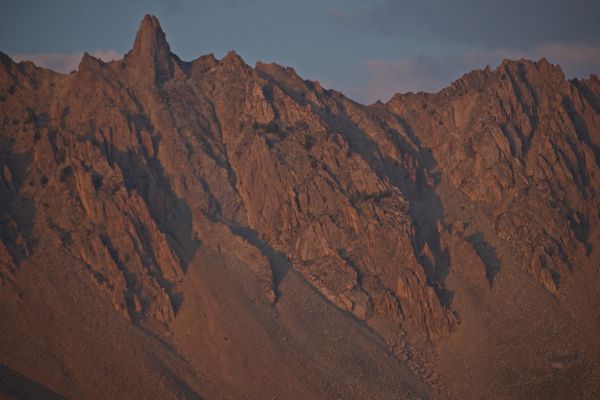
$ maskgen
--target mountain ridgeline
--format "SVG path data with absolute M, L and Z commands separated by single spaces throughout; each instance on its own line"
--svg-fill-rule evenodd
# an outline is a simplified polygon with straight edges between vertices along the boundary
M 566 80 L 561 68 L 546 61 L 504 61 L 498 68 L 472 71 L 438 93 L 398 94 L 385 104 L 362 105 L 278 65 L 258 63 L 252 69 L 233 51 L 220 60 L 209 54 L 187 63 L 172 53 L 156 17 L 144 17 L 131 50 L 120 60 L 107 63 L 85 54 L 76 72 L 63 75 L 0 55 L 0 393 L 8 398 L 363 399 L 469 399 L 594 398 L 600 396 L 600 87 L 598 78 Z

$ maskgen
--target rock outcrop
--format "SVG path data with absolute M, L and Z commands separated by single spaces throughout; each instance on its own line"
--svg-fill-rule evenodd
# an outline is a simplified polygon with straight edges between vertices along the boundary
M 172 355 L 156 355 L 159 366 L 143 377 L 165 376 L 164 393 L 213 398 L 257 398 L 270 372 L 291 383 L 266 394 L 322 398 L 401 394 L 405 396 L 523 397 L 543 387 L 564 397 L 597 393 L 600 340 L 594 333 L 600 327 L 592 309 L 600 304 L 597 254 L 600 243 L 600 85 L 597 78 L 567 81 L 559 67 L 545 61 L 505 61 L 496 69 L 470 72 L 437 94 L 398 94 L 387 103 L 364 106 L 276 64 L 258 64 L 252 69 L 233 51 L 219 61 L 210 54 L 186 63 L 172 53 L 156 17 L 144 17 L 132 50 L 121 60 L 107 63 L 85 54 L 76 72 L 64 76 L 0 54 L 0 275 L 6 338 L 28 329 L 11 319 L 26 311 L 35 319 L 38 297 L 22 295 L 43 285 L 49 301 L 66 292 L 76 301 L 82 290 L 94 291 L 93 303 L 116 326 L 134 326 L 143 333 L 123 328 L 115 341 L 125 343 L 138 335 L 149 335 L 150 349 L 166 347 Z M 2 363 L 46 384 L 68 396 L 92 396 L 93 391 L 71 370 L 63 375 L 37 373 L 31 361 L 9 350 L 10 341 L 2 345 Z M 318 343 L 342 337 L 329 365 L 323 362 L 317 379 L 301 366 L 327 355 L 300 348 L 308 336 Z M 327 375 L 344 363 L 339 352 L 347 350 L 362 371 L 383 370 L 378 377 Z M 322 332 L 306 316 L 321 308 L 331 316 L 331 327 L 346 327 L 353 350 L 343 346 L 344 331 Z M 456 382 L 452 364 L 459 362 L 474 380 L 472 393 Z M 70 350 L 39 348 L 38 352 L 50 351 L 48 368 L 68 363 Z M 528 333 L 549 336 L 540 342 L 505 325 L 492 332 L 494 324 L 517 319 Z M 531 344 L 532 358 L 524 364 L 514 360 L 519 342 Z M 240 368 L 253 356 L 266 375 Z M 85 307 L 72 304 L 70 309 L 91 327 Z M 387 360 L 380 366 L 361 352 L 360 346 Z M 55 276 L 74 276 L 58 289 Z M 497 334 L 500 353 L 495 355 L 491 341 Z M 364 386 L 350 391 L 350 377 Z M 518 383 L 511 378 L 520 367 L 524 371 Z M 214 360 L 219 369 L 210 371 L 205 360 Z M 506 369 L 494 371 L 496 361 Z M 516 385 L 500 395 L 505 385 Z

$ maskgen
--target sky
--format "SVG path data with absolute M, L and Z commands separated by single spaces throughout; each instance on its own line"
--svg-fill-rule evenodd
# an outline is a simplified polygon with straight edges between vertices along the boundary
M 0 50 L 18 61 L 29 59 L 39 65 L 63 72 L 75 70 L 84 51 L 105 60 L 118 59 L 131 48 L 141 19 L 146 13 L 157 16 L 174 53 L 184 60 L 192 60 L 201 55 L 211 53 L 220 58 L 233 49 L 252 66 L 256 61 L 271 62 L 293 67 L 303 78 L 319 81 L 324 87 L 338 90 L 363 103 L 388 100 L 394 93 L 414 91 L 436 92 L 472 69 L 497 66 L 504 58 L 537 60 L 545 56 L 550 62 L 560 64 L 568 77 L 586 78 L 593 73 L 600 74 L 600 0 L 258 0 L 0 0 Z

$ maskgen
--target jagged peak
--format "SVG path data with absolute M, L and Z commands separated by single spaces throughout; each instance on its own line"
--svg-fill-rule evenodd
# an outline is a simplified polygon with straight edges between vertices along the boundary
M 21 70 L 32 71 L 36 69 L 42 69 L 33 62 L 29 60 L 15 61 L 8 55 L 0 51 L 0 65 L 6 70 L 17 68 Z
M 135 39 L 133 51 L 134 53 L 156 55 L 160 54 L 167 55 L 170 53 L 170 47 L 166 39 L 166 36 L 161 27 L 158 19 L 154 16 L 149 14 L 144 16 L 143 20 L 141 22 Z
M 11 57 L 4 53 L 0 51 L 0 65 L 1 65 L 6 68 L 9 68 L 12 64 L 13 66 L 14 62 Z
M 297 73 L 293 67 L 280 65 L 280 64 L 272 62 L 273 63 L 265 63 L 260 61 L 255 64 L 255 69 L 266 72 L 270 74 L 274 74 L 280 76 L 284 76 L 295 79 L 302 80 L 302 79 Z
M 463 90 L 477 89 L 481 89 L 496 81 L 505 79 L 505 76 L 508 75 L 519 81 L 527 80 L 527 84 L 539 85 L 543 82 L 560 82 L 565 80 L 565 75 L 560 65 L 551 63 L 545 58 L 535 61 L 528 59 L 523 58 L 519 59 L 503 59 L 499 65 L 493 70 L 488 66 L 483 69 L 476 69 L 466 73 L 446 87 L 442 89 L 439 93 L 450 96 Z
M 82 71 L 92 69 L 94 69 L 104 64 L 104 62 L 100 59 L 93 56 L 86 52 L 85 51 L 81 59 L 78 67 L 78 71 Z
M 564 73 L 560 65 L 549 62 L 547 58 L 543 57 L 537 61 L 532 60 L 523 58 L 516 60 L 508 59 L 504 59 L 501 63 L 497 70 L 504 70 L 520 68 L 524 68 L 525 72 L 532 73 L 544 73 L 561 76 L 562 76 L 564 80 Z
M 201 63 L 209 63 L 214 64 L 218 63 L 218 61 L 216 57 L 215 57 L 213 53 L 209 53 L 200 56 L 193 60 L 192 63 L 200 62 Z
M 219 62 L 212 53 L 208 53 L 210 54 L 203 55 L 190 62 L 189 64 L 194 71 L 202 73 L 211 69 L 219 64 Z
M 221 62 L 225 64 L 232 65 L 236 65 L 245 66 L 247 65 L 243 59 L 238 53 L 233 50 L 230 50 L 226 55 L 226 56 L 222 58 Z
M 133 65 L 135 69 L 138 69 L 144 80 L 151 76 L 157 84 L 173 77 L 174 73 L 174 60 L 176 57 L 171 53 L 169 44 L 157 18 L 152 15 L 145 15 L 141 23 L 134 42 L 134 48 L 127 54 L 126 58 L 127 62 Z

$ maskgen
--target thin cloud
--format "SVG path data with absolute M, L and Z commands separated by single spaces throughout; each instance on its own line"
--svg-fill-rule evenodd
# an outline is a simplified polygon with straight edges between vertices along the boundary
M 536 49 L 536 57 L 546 57 L 552 62 L 560 64 L 568 77 L 575 77 L 584 78 L 591 74 L 596 74 L 600 73 L 600 45 L 570 45 L 554 43 L 546 43 Z
M 30 61 L 40 67 L 51 69 L 57 72 L 66 73 L 76 70 L 83 55 L 83 52 L 77 52 L 73 53 L 49 53 L 27 54 L 12 54 L 11 57 L 15 62 Z M 113 49 L 96 49 L 91 55 L 104 61 L 110 61 L 122 58 L 122 53 L 119 52 Z
M 437 55 L 424 55 L 417 57 L 407 57 L 395 61 L 377 60 L 370 60 L 366 62 L 365 67 L 368 76 L 364 85 L 348 89 L 348 95 L 362 102 L 371 103 L 378 100 L 386 101 L 397 93 L 416 92 L 420 91 L 431 92 L 437 92 L 468 71 L 488 66 L 496 66 L 504 59 L 527 59 L 538 60 L 544 57 L 553 63 L 561 66 L 567 77 L 571 78 L 575 77 L 584 78 L 591 74 L 600 72 L 600 45 L 573 45 L 561 43 L 544 43 L 530 51 L 526 51 L 510 49 L 500 49 L 467 51 L 455 54 Z
M 355 15 L 351 14 L 348 12 L 342 9 L 338 8 L 330 8 L 326 13 L 328 16 L 340 22 L 344 22 L 345 23 L 350 22 L 355 19 Z

